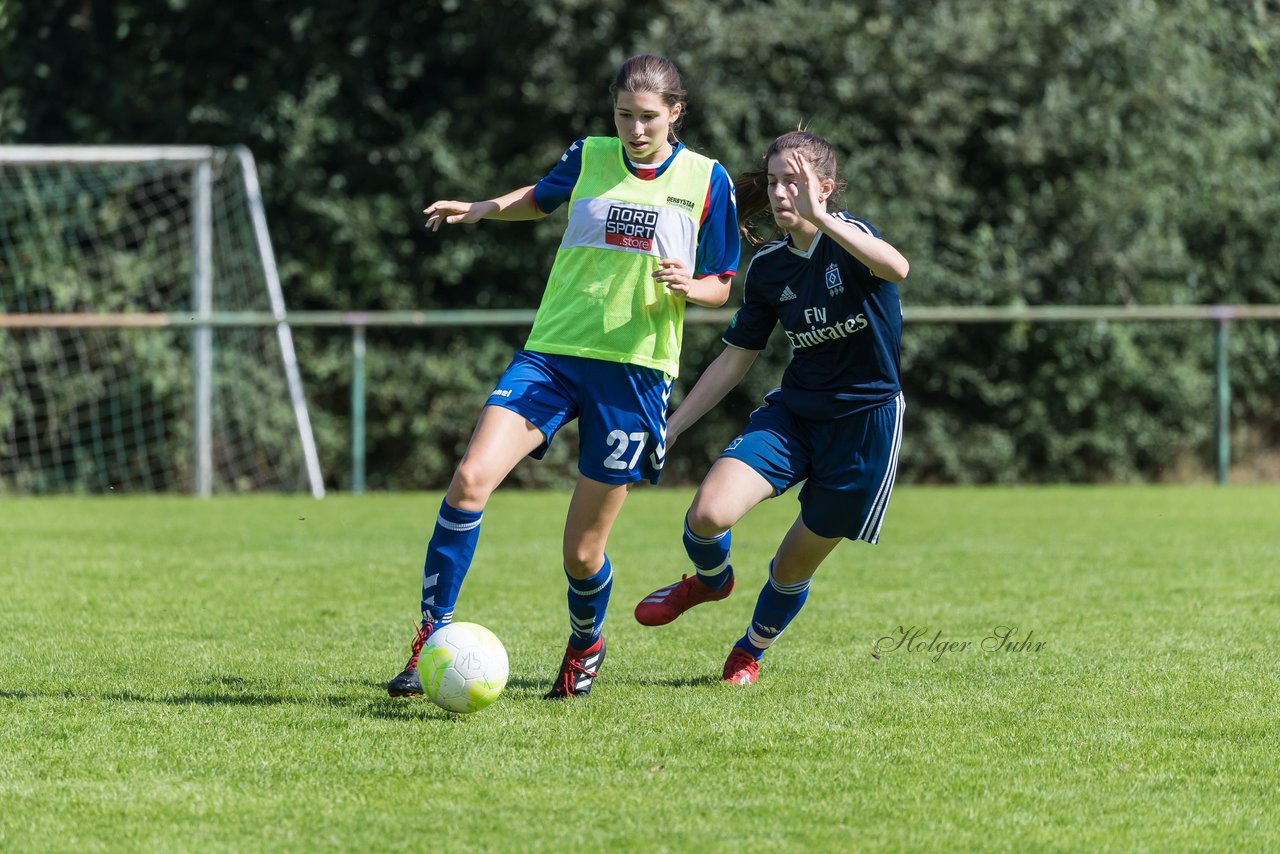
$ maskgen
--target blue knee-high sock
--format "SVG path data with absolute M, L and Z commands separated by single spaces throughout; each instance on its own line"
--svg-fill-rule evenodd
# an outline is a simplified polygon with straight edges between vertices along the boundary
M 687 553 L 697 572 L 698 577 L 712 589 L 719 589 L 730 579 L 731 569 L 727 563 L 731 544 L 731 530 L 727 530 L 717 536 L 709 537 L 700 536 L 691 530 L 686 516 L 684 524 L 683 542 Z
M 746 633 L 735 645 L 750 653 L 759 659 L 767 648 L 773 643 L 802 608 L 807 598 L 809 586 L 809 579 L 789 585 L 779 583 L 773 576 L 773 566 L 771 561 L 768 580 L 759 595 L 751 623 Z
M 451 621 L 461 585 L 471 564 L 479 536 L 482 513 L 458 509 L 442 501 L 432 536 L 429 543 L 423 570 L 422 608 L 423 618 L 438 624 L 446 624 Z
M 571 632 L 569 644 L 579 651 L 589 649 L 600 636 L 612 587 L 612 567 L 606 554 L 602 568 L 587 579 L 577 579 L 568 575 L 568 602 Z

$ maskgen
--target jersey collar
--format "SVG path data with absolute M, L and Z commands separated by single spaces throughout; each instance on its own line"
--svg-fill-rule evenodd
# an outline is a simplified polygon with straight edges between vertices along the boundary
M 818 231 L 813 240 L 806 251 L 801 251 L 795 246 L 790 234 L 786 237 L 788 249 L 791 253 L 806 259 L 812 258 L 820 242 L 824 237 L 823 232 Z
M 678 154 L 684 147 L 683 142 L 675 141 L 671 154 L 660 165 L 646 164 L 636 164 L 629 158 L 624 149 L 623 154 L 624 162 L 628 170 L 637 177 L 643 180 L 653 180 L 662 175 L 670 165 Z

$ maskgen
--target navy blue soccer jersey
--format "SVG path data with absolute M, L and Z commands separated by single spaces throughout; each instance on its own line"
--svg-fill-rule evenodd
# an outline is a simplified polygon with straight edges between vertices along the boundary
M 780 322 L 794 351 L 779 388 L 765 397 L 768 402 L 781 402 L 801 418 L 824 420 L 843 417 L 893 400 L 900 390 L 900 348 L 902 313 L 897 285 L 879 278 L 833 239 L 819 232 L 806 253 L 796 249 L 789 236 L 763 245 L 748 264 L 743 303 L 723 337 L 725 344 L 749 350 L 764 350 L 775 324 Z M 835 216 L 879 238 L 878 232 L 869 224 L 842 211 Z

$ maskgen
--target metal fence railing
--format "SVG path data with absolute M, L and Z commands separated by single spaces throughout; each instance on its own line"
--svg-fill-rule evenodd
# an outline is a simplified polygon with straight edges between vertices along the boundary
M 365 356 L 367 331 L 371 328 L 399 328 L 516 327 L 532 325 L 535 310 L 361 311 L 289 311 L 283 319 L 272 312 L 218 312 L 198 317 L 189 312 L 110 314 L 0 314 L 0 329 L 61 328 L 138 328 L 157 327 L 203 329 L 226 327 L 276 326 L 349 328 L 352 334 L 351 435 L 352 492 L 364 492 L 365 456 Z M 1183 305 L 1175 306 L 1028 306 L 982 307 L 971 306 L 905 307 L 904 320 L 909 323 L 962 324 L 1084 322 L 1211 322 L 1215 328 L 1216 474 L 1219 485 L 1226 484 L 1230 458 L 1230 370 L 1227 348 L 1232 320 L 1280 320 L 1280 305 Z M 690 309 L 685 316 L 688 323 L 727 324 L 734 314 L 734 309 Z

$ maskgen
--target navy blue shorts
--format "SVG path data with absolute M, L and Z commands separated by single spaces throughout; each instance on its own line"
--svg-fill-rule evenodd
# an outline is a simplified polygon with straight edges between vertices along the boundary
M 558 430 L 576 417 L 579 421 L 580 444 L 578 466 L 581 475 L 603 483 L 628 483 L 647 478 L 656 484 L 659 472 L 642 465 L 647 452 L 665 441 L 666 413 L 673 382 L 664 372 L 652 368 L 565 355 L 554 355 L 522 350 L 516 353 L 485 404 L 501 406 L 522 416 L 544 433 L 545 441 L 531 456 L 541 460 Z
M 902 431 L 904 400 L 900 392 L 895 399 L 871 409 L 831 421 L 815 421 L 797 417 L 781 403 L 765 404 L 752 413 L 748 426 L 726 449 L 721 456 L 741 460 L 765 478 L 779 495 L 803 480 L 805 484 L 800 494 L 801 517 L 805 525 L 819 536 L 877 542 L 895 478 Z

